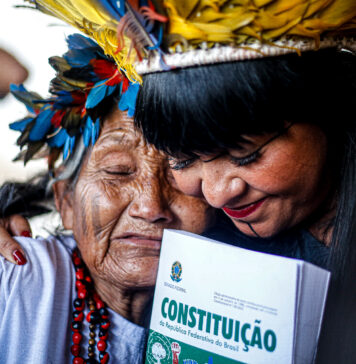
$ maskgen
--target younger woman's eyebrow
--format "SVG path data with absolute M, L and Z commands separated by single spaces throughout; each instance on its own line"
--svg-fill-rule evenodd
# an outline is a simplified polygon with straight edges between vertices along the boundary
M 226 156 L 226 152 L 222 153 L 220 153 L 208 160 L 202 160 L 203 163 L 208 163 L 224 156 L 225 154 Z

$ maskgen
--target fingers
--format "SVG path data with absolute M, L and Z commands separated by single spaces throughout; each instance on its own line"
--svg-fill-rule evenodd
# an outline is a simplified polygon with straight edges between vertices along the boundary
M 14 236 L 32 237 L 31 229 L 29 223 L 27 219 L 20 215 L 13 215 L 8 218 L 8 231 Z
M 20 245 L 12 238 L 4 227 L 0 227 L 0 255 L 1 255 L 7 260 L 15 264 L 22 265 L 26 263 L 27 261 L 25 257 L 25 254 Z

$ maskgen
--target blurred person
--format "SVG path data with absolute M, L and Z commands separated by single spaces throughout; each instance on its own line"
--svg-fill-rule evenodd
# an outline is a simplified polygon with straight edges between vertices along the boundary
M 10 84 L 14 83 L 15 84 L 21 84 L 26 80 L 28 76 L 28 72 L 24 66 L 12 55 L 5 50 L 0 48 L 0 99 L 4 98 L 8 93 L 10 89 Z

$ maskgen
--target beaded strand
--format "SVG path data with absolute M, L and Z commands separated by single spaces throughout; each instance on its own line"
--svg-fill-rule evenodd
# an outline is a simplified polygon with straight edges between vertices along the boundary
M 78 250 L 73 251 L 72 258 L 76 273 L 76 285 L 77 297 L 72 304 L 74 305 L 73 320 L 71 325 L 72 335 L 72 341 L 71 352 L 74 357 L 73 364 L 107 364 L 109 360 L 109 354 L 106 352 L 107 346 L 108 331 L 110 324 L 108 317 L 108 311 L 105 304 L 94 290 L 93 283 L 88 271 L 79 255 Z M 84 318 L 84 310 L 87 302 L 89 309 L 86 319 L 89 324 L 88 358 L 84 359 L 81 355 L 81 348 L 80 344 L 83 338 L 81 331 Z M 99 328 L 99 340 L 96 345 L 96 329 Z M 99 352 L 99 362 L 96 358 L 96 347 Z

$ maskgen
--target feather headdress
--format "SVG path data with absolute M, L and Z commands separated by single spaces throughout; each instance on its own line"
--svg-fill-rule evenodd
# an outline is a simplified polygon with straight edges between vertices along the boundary
M 166 17 L 157 13 L 151 0 L 31 0 L 27 0 L 41 11 L 56 17 L 75 27 L 96 41 L 106 54 L 115 60 L 119 69 L 124 73 L 131 82 L 140 82 L 141 78 L 136 72 L 134 65 L 135 62 L 153 55 L 160 57 L 162 52 L 160 46 L 163 34 L 163 24 L 167 21 Z
M 29 0 L 39 9 L 62 19 L 96 40 L 106 53 L 110 55 L 131 80 L 140 81 L 138 74 L 202 64 L 276 55 L 334 46 L 355 46 L 353 38 L 356 32 L 356 0 L 350 0 L 126 0 Z
M 25 104 L 30 115 L 9 125 L 11 129 L 21 132 L 21 136 L 16 140 L 22 151 L 16 159 L 23 159 L 26 164 L 30 159 L 38 157 L 47 157 L 50 171 L 62 151 L 64 160 L 68 159 L 78 141 L 82 138 L 86 148 L 90 143 L 94 144 L 98 137 L 104 110 L 109 107 L 108 102 L 114 103 L 114 99 L 119 98 L 118 106 L 122 111 L 127 111 L 129 116 L 133 116 L 139 84 L 130 82 L 126 76 L 120 72 L 114 60 L 106 56 L 101 48 L 92 40 L 79 34 L 75 34 L 68 37 L 67 41 L 69 50 L 61 57 L 53 57 L 49 59 L 50 64 L 56 71 L 56 76 L 51 82 L 50 91 L 52 96 L 44 100 L 37 94 L 26 90 L 22 85 L 18 86 L 12 85 L 11 92 L 16 98 Z

